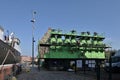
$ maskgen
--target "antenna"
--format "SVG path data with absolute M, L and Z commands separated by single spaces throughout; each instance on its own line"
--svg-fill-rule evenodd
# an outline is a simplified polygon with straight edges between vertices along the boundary
M 9 30 L 7 30 L 7 37 L 9 37 Z

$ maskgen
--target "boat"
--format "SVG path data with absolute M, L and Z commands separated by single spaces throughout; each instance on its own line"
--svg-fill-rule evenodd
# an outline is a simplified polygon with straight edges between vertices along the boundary
M 19 38 L 15 37 L 13 31 L 10 35 L 9 32 L 7 36 L 5 35 L 4 34 L 4 30 L 0 25 L 0 65 L 9 64 L 19 63 L 21 59 L 21 53 L 20 46 L 20 42 Z

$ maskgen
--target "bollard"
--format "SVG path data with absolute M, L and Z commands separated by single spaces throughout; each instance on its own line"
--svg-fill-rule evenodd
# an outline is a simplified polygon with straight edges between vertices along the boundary
M 12 80 L 17 80 L 15 76 L 14 77 L 13 75 Z

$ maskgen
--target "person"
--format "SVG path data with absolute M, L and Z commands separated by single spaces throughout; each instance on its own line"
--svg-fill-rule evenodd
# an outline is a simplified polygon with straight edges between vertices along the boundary
M 38 66 L 38 70 L 40 71 L 40 59 L 38 59 L 38 64 L 37 62 Z
M 17 68 L 17 74 L 21 74 L 20 73 L 22 70 L 22 66 L 23 65 L 19 64 L 17 66 L 18 70 Z
M 13 64 L 12 68 L 13 76 L 15 76 L 17 71 L 17 67 L 16 64 Z

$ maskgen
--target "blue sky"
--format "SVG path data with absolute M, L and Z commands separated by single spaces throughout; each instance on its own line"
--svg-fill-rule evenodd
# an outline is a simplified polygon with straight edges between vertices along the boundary
M 120 47 L 120 41 L 119 43 L 120 37 L 119 38 L 120 30 L 120 0 L 0 0 L 0 24 L 6 31 L 9 30 L 9 32 L 14 32 L 16 36 L 20 38 L 21 42 L 22 55 L 31 55 L 32 30 L 32 24 L 30 21 L 32 18 L 32 12 L 33 10 L 37 12 L 37 13 L 35 16 L 36 20 L 35 25 L 35 29 L 34 36 L 36 41 L 35 44 L 35 55 L 37 55 L 37 45 L 38 41 L 44 34 L 47 31 L 48 27 L 55 28 L 59 28 L 63 30 L 63 32 L 67 32 L 73 29 L 77 30 L 78 34 L 79 33 L 83 31 L 89 31 L 93 33 L 95 31 L 99 33 L 104 33 L 104 34 L 106 38 L 105 42 L 109 44 L 111 44 L 113 49 L 119 49 Z

